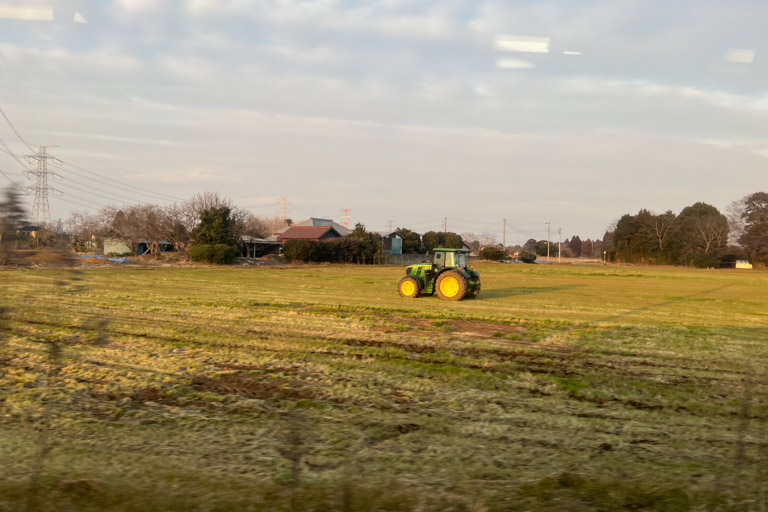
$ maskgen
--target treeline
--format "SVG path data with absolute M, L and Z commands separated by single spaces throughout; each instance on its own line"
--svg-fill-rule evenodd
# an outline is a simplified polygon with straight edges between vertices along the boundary
M 358 223 L 355 228 L 349 235 L 336 239 L 321 242 L 304 240 L 288 240 L 284 242 L 283 253 L 286 259 L 292 262 L 317 262 L 371 264 L 381 263 L 383 259 L 382 242 L 381 238 L 378 234 L 366 231 L 364 225 Z M 394 231 L 402 237 L 402 252 L 406 254 L 424 254 L 437 247 L 462 248 L 463 244 L 462 237 L 455 233 L 430 231 L 421 235 L 406 228 L 398 228 Z
M 444 232 L 428 231 L 422 235 L 409 229 L 398 227 L 394 232 L 402 237 L 402 252 L 405 254 L 424 254 L 432 250 L 437 247 L 460 248 L 464 247 L 464 241 L 461 235 L 453 232 Z
M 295 262 L 318 262 L 341 263 L 371 264 L 381 262 L 382 253 L 382 242 L 380 236 L 375 233 L 368 232 L 362 224 L 358 223 L 353 231 L 346 236 L 326 241 L 294 240 L 286 240 L 283 245 L 283 254 L 288 261 Z
M 197 233 L 197 237 L 210 235 L 211 229 L 217 230 L 216 242 L 234 246 L 241 236 L 265 237 L 273 230 L 285 224 L 279 219 L 258 217 L 249 212 L 234 205 L 229 199 L 211 191 L 194 195 L 186 201 L 165 206 L 150 204 L 103 207 L 94 213 L 74 212 L 66 222 L 67 229 L 76 239 L 76 249 L 84 250 L 90 248 L 94 240 L 109 238 L 121 239 L 136 252 L 140 242 L 145 243 L 151 255 L 159 255 L 162 243 L 169 244 L 176 252 L 185 253 L 196 237 L 195 231 L 204 219 L 205 211 L 211 216 L 203 230 Z
M 727 216 L 711 205 L 699 202 L 685 208 L 678 214 L 668 211 L 658 215 L 642 208 L 636 215 L 626 214 L 619 219 L 614 228 L 607 233 L 604 242 L 608 250 L 608 257 L 614 261 L 659 264 L 675 264 L 699 267 L 713 267 L 729 265 L 739 259 L 749 259 L 754 263 L 765 263 L 768 258 L 768 194 L 760 192 L 745 197 L 729 206 Z

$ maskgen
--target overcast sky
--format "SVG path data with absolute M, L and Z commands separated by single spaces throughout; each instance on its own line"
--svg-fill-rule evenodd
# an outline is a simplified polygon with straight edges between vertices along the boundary
M 445 216 L 451 231 L 501 234 L 502 218 L 508 219 L 507 242 L 546 237 L 546 221 L 565 236 L 600 237 L 614 219 L 644 208 L 660 213 L 703 201 L 722 209 L 745 194 L 768 189 L 768 96 L 767 1 L 606 0 L 602 1 L 399 0 L 357 1 L 327 0 L 74 0 L 29 2 L 0 1 L 0 105 L 28 144 L 60 145 L 49 152 L 82 170 L 65 166 L 54 186 L 63 193 L 50 197 L 52 216 L 66 218 L 71 210 L 130 200 L 162 203 L 159 195 L 146 195 L 108 179 L 180 199 L 202 191 L 218 191 L 259 215 L 276 215 L 279 196 L 289 196 L 289 216 L 299 221 L 311 215 L 341 218 L 341 208 L 350 208 L 352 220 L 381 231 L 391 224 L 417 230 L 442 229 Z M 18 155 L 30 152 L 0 118 L 0 138 Z M 0 168 L 15 179 L 27 182 L 14 158 L 0 152 Z M 84 168 L 108 180 L 90 182 Z

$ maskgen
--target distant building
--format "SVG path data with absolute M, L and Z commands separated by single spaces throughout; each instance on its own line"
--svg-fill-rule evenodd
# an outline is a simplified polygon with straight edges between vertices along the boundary
M 263 239 L 244 235 L 240 237 L 242 255 L 247 258 L 255 258 L 271 254 L 281 254 L 282 243 L 273 237 L 267 239 Z
M 294 225 L 282 232 L 277 238 L 278 241 L 283 242 L 290 240 L 325 241 L 343 237 L 333 226 L 298 226 Z
M 402 244 L 403 240 L 401 236 L 395 232 L 380 234 L 382 242 L 382 250 L 383 254 L 402 254 Z
M 310 218 L 299 223 L 295 223 L 288 227 L 278 230 L 274 235 L 280 235 L 292 227 L 324 227 L 326 226 L 333 227 L 340 236 L 347 236 L 352 230 L 342 225 L 335 222 L 331 219 L 319 218 L 310 217 Z
M 103 241 L 103 255 L 121 255 L 132 254 L 135 252 L 133 250 L 124 240 L 115 238 L 105 238 Z

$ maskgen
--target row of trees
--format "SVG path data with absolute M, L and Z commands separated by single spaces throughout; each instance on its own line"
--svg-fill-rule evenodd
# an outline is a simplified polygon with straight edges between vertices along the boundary
M 341 238 L 320 242 L 305 240 L 287 240 L 284 244 L 283 253 L 286 259 L 293 262 L 319 262 L 367 264 L 380 263 L 382 255 L 382 244 L 381 237 L 375 233 L 368 232 L 362 224 L 358 223 L 353 231 L 348 235 Z
M 204 245 L 219 244 L 234 245 L 241 235 L 264 237 L 285 224 L 281 219 L 258 217 L 232 204 L 231 200 L 216 193 L 207 192 L 194 195 L 186 201 L 166 206 L 147 204 L 118 207 L 114 206 L 104 207 L 94 213 L 74 212 L 66 222 L 67 228 L 82 248 L 89 248 L 97 238 L 109 237 L 122 239 L 136 251 L 140 241 L 146 243 L 150 253 L 158 256 L 162 242 L 172 245 L 176 251 L 186 252 L 191 242 L 195 241 Z M 217 231 L 216 242 L 204 241 L 210 239 L 211 230 Z M 194 232 L 203 222 L 207 231 Z
M 607 233 L 604 242 L 612 259 L 617 261 L 688 265 L 702 267 L 711 267 L 740 258 L 750 259 L 754 263 L 768 263 L 768 194 L 759 192 L 744 197 L 728 206 L 727 216 L 711 205 L 699 202 L 685 208 L 678 214 L 668 211 L 658 214 L 642 209 L 636 215 L 626 214 L 619 219 L 614 228 Z
M 430 251 L 437 247 L 458 248 L 462 248 L 464 244 L 462 236 L 452 232 L 443 232 L 429 231 L 421 235 L 407 228 L 398 228 L 394 231 L 403 238 L 402 251 L 405 254 L 422 254 Z

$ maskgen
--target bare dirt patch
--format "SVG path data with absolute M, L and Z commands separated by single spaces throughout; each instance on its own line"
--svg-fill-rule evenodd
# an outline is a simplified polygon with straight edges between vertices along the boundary
M 204 376 L 195 377 L 192 382 L 192 387 L 197 390 L 213 392 L 224 395 L 238 395 L 265 400 L 273 398 L 306 399 L 311 399 L 316 397 L 315 393 L 309 389 L 301 388 L 298 384 L 282 378 L 266 377 L 251 373 L 238 373 L 224 374 L 212 377 Z

